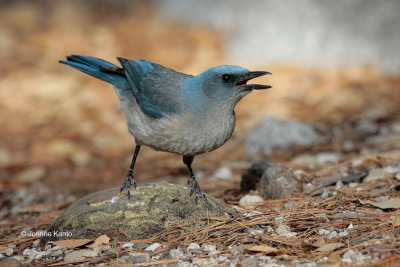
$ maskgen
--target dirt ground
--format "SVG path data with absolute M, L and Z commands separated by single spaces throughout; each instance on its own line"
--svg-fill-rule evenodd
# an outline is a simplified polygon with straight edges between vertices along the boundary
M 319 69 L 288 62 L 280 65 L 246 66 L 250 69 L 271 71 L 274 75 L 258 80 L 274 87 L 267 92 L 253 92 L 236 107 L 237 127 L 231 140 L 218 150 L 196 157 L 193 167 L 199 174 L 199 182 L 204 191 L 231 205 L 239 206 L 239 199 L 250 192 L 240 192 L 241 175 L 255 162 L 262 159 L 274 161 L 296 170 L 307 189 L 290 199 L 266 200 L 255 207 L 245 209 L 237 219 L 209 218 L 210 222 L 218 222 L 195 232 L 182 225 L 167 229 L 153 240 L 130 241 L 135 244 L 162 244 L 151 253 L 141 248 L 136 250 L 151 257 L 142 262 L 142 266 L 154 264 L 175 265 L 180 261 L 171 254 L 172 249 L 182 249 L 187 263 L 204 258 L 198 265 L 210 263 L 211 251 L 206 255 L 187 250 L 190 243 L 215 246 L 221 261 L 214 256 L 215 264 L 224 265 L 233 260 L 245 266 L 244 260 L 254 257 L 259 264 L 273 263 L 287 265 L 322 263 L 327 266 L 356 265 L 398 266 L 400 260 L 400 76 L 386 76 L 373 66 L 335 66 Z M 64 256 L 30 258 L 23 253 L 38 239 L 34 237 L 21 237 L 21 232 L 46 230 L 58 216 L 76 199 L 92 192 L 122 185 L 134 148 L 134 140 L 128 133 L 124 117 L 116 106 L 117 98 L 109 85 L 57 63 L 71 53 L 101 57 L 115 63 L 117 56 L 133 59 L 147 59 L 183 72 L 197 74 L 214 65 L 232 64 L 224 53 L 221 36 L 210 29 L 185 25 L 159 17 L 152 6 L 135 4 L 135 8 L 118 10 L 111 4 L 95 5 L 91 2 L 80 5 L 75 2 L 34 2 L 1 3 L 0 17 L 0 252 L 4 257 L 15 256 L 25 264 L 64 265 Z M 245 153 L 245 138 L 264 115 L 285 119 L 297 119 L 314 125 L 329 141 L 321 145 L 280 151 L 272 156 Z M 189 175 L 180 157 L 144 147 L 140 153 L 135 171 L 137 182 L 165 181 L 185 185 Z M 70 264 L 122 264 L 117 260 L 130 252 L 110 236 L 106 244 L 111 252 L 95 260 L 89 256 L 83 260 L 71 261 Z M 220 167 L 227 167 L 233 172 L 229 180 L 211 178 Z M 366 176 L 348 181 L 343 178 L 365 172 Z M 86 244 L 70 248 L 76 250 L 84 248 Z

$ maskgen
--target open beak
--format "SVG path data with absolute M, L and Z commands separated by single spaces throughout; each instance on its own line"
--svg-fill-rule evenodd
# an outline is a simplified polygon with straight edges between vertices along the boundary
M 248 81 L 255 78 L 269 74 L 270 76 L 271 74 L 270 72 L 260 71 L 252 71 L 254 72 L 249 72 L 245 75 L 244 75 L 243 79 L 237 82 L 236 84 L 237 86 L 244 85 L 244 90 L 257 90 L 268 89 L 272 87 L 272 86 L 267 85 L 251 84 L 247 84 Z

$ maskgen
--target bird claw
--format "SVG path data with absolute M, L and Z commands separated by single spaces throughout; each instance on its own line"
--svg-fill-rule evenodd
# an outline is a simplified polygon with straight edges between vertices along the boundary
M 197 180 L 193 175 L 192 177 L 189 181 L 188 179 L 188 185 L 190 190 L 189 192 L 189 196 L 195 195 L 195 201 L 196 205 L 198 203 L 198 199 L 199 197 L 204 198 L 206 198 L 206 196 L 201 189 Z
M 132 185 L 135 190 L 136 188 L 136 182 L 134 178 L 133 174 L 130 170 L 126 176 L 123 184 L 121 188 L 120 189 L 120 193 L 126 190 L 127 192 L 128 199 L 130 199 L 130 189 Z

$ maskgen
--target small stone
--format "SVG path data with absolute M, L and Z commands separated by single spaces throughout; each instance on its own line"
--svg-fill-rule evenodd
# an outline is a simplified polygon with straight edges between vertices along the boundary
M 199 244 L 195 243 L 190 243 L 190 244 L 187 248 L 188 251 L 192 250 L 196 250 L 200 249 L 200 248 Z
M 176 265 L 176 267 L 191 267 L 193 266 L 190 262 L 186 261 L 179 261 Z
M 387 173 L 394 174 L 400 171 L 399 167 L 389 166 L 385 167 L 384 169 Z
M 42 178 L 46 173 L 46 172 L 45 168 L 41 166 L 36 166 L 38 167 L 31 167 L 24 170 L 20 172 L 17 176 L 18 181 L 22 183 L 31 183 L 36 181 Z
M 336 183 L 335 188 L 335 190 L 340 190 L 343 186 L 343 182 L 340 180 Z
M 39 259 L 43 257 L 48 255 L 50 253 L 47 251 L 37 251 L 36 249 L 32 248 L 33 249 L 26 248 L 23 252 L 23 256 L 25 256 L 30 259 Z
M 6 256 L 11 257 L 12 256 L 14 252 L 13 248 L 10 248 L 10 247 L 6 249 L 5 252 Z
M 329 193 L 327 189 L 325 188 L 324 187 L 323 192 L 321 195 L 321 198 L 325 199 L 329 197 Z
M 358 186 L 359 184 L 360 183 L 352 182 L 350 184 L 349 182 L 349 187 L 352 188 L 354 188 Z
M 121 248 L 124 249 L 132 250 L 135 244 L 131 243 L 125 243 L 121 245 Z
M 207 244 L 203 244 L 202 247 L 203 251 L 204 251 L 209 255 L 211 255 L 219 252 L 216 250 L 216 246 Z
M 40 242 L 40 239 L 36 239 L 32 244 L 32 248 L 33 246 L 34 248 L 39 246 Z
M 239 205 L 245 208 L 253 208 L 260 204 L 260 203 L 264 201 L 264 199 L 257 195 L 244 195 L 239 201 Z
M 336 231 L 332 231 L 334 232 L 329 233 L 327 237 L 327 239 L 333 239 L 338 237 L 338 233 Z
M 146 253 L 132 253 L 124 257 L 121 261 L 126 264 L 135 264 L 148 263 L 150 260 L 150 258 L 148 254 Z
M 65 254 L 64 261 L 68 263 L 68 262 L 79 261 L 88 258 L 97 257 L 98 255 L 98 251 L 90 249 L 80 249 L 82 250 L 77 250 L 68 252 Z
M 351 224 L 346 228 L 351 229 L 355 228 L 354 227 L 353 224 Z
M 372 259 L 371 258 L 371 256 L 364 255 L 360 252 L 357 252 L 351 249 L 344 253 L 344 254 L 342 258 L 342 262 L 345 263 L 352 265 L 364 265 L 364 261 Z
M 240 262 L 242 266 L 251 267 L 257 267 L 258 265 L 258 263 L 255 257 L 253 256 L 249 256 L 251 257 L 248 257 L 244 259 Z
M 303 191 L 308 191 L 314 189 L 315 187 L 312 183 L 308 183 L 303 186 Z
M 181 259 L 185 257 L 185 255 L 182 249 L 178 248 L 174 249 L 171 249 L 169 252 L 170 257 L 173 259 Z
M 330 233 L 330 231 L 325 229 L 319 229 L 318 233 L 320 234 L 318 235 L 326 235 Z
M 65 250 L 65 248 L 60 246 L 55 246 L 53 247 L 48 249 L 47 251 L 49 252 L 49 256 L 58 257 L 63 255 Z
M 196 258 L 198 257 L 192 259 L 192 266 L 209 266 L 209 263 L 207 259 L 203 258 Z
M 299 207 L 299 203 L 298 203 L 294 201 L 290 201 L 288 202 L 287 202 L 283 204 L 283 208 L 287 210 L 290 209 L 297 209 Z
M 214 176 L 217 178 L 221 179 L 228 180 L 232 178 L 233 174 L 231 169 L 227 167 L 221 167 L 215 172 Z
M 159 243 L 154 243 L 152 244 L 145 249 L 145 251 L 149 251 L 154 252 L 155 250 L 161 246 L 161 244 Z
M 296 233 L 291 231 L 290 227 L 284 224 L 281 224 L 281 225 L 277 227 L 276 232 L 277 235 L 279 236 L 283 236 L 290 237 L 295 236 L 298 234 Z
M 341 237 L 347 236 L 349 233 L 349 232 L 345 230 L 345 231 L 339 233 L 338 236 Z
M 275 199 L 288 198 L 293 197 L 294 193 L 298 193 L 302 191 L 303 187 L 302 183 L 297 179 L 292 170 L 282 165 L 278 165 L 276 166 L 272 166 L 266 169 L 261 178 L 259 184 L 257 188 L 260 195 L 267 199 Z

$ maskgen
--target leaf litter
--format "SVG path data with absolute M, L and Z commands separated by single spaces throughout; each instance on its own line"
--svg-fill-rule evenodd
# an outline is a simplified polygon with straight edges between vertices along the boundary
M 399 119 L 400 111 L 400 77 L 386 76 L 372 66 L 321 70 L 295 64 L 268 66 L 274 76 L 269 78 L 275 89 L 266 94 L 250 94 L 237 108 L 237 130 L 231 140 L 221 149 L 198 157 L 196 165 L 206 178 L 223 166 L 229 166 L 232 171 L 230 180 L 200 178 L 204 190 L 238 208 L 239 212 L 235 218 L 198 218 L 205 223 L 202 229 L 194 231 L 187 225 L 173 225 L 151 239 L 120 241 L 110 232 L 95 239 L 58 241 L 40 246 L 36 236 L 22 236 L 21 233 L 45 231 L 59 214 L 78 197 L 106 188 L 120 186 L 132 153 L 133 141 L 127 133 L 124 119 L 116 108 L 112 90 L 103 89 L 99 83 L 86 77 L 68 73 L 56 64 L 60 57 L 78 51 L 83 54 L 102 55 L 111 60 L 114 55 L 124 55 L 129 58 L 146 58 L 185 72 L 197 73 L 211 66 L 226 62 L 220 36 L 211 30 L 180 25 L 173 22 L 162 21 L 149 5 L 140 6 L 135 16 L 108 17 L 108 23 L 103 23 L 104 14 L 94 8 L 82 9 L 72 3 L 49 4 L 50 12 L 34 2 L 1 10 L 0 25 L 12 25 L 2 35 L 8 42 L 1 43 L 18 49 L 1 48 L 9 55 L 2 55 L 0 69 L 3 74 L 0 106 L 5 112 L 0 113 L 0 204 L 0 251 L 3 260 L 13 258 L 28 264 L 55 266 L 65 265 L 65 257 L 69 254 L 70 264 L 135 264 L 146 266 L 158 264 L 173 265 L 183 261 L 197 265 L 239 263 L 246 259 L 286 265 L 297 263 L 355 264 L 359 261 L 378 266 L 394 266 L 400 264 L 400 215 L 399 211 L 400 173 Z M 280 117 L 285 116 L 313 123 L 329 142 L 304 149 L 289 149 L 267 158 L 304 173 L 303 181 L 310 188 L 290 199 L 266 200 L 249 209 L 243 209 L 237 205 L 245 192 L 240 192 L 240 177 L 251 164 L 244 150 L 244 137 L 261 118 L 263 114 Z M 139 182 L 162 180 L 169 182 L 186 184 L 187 174 L 177 157 L 144 149 L 137 167 Z M 160 35 L 151 34 L 156 24 L 165 24 L 165 32 Z M 321 161 L 325 152 L 335 155 L 337 162 L 332 163 Z M 106 50 L 91 50 L 99 40 L 108 44 Z M 159 244 L 153 252 L 144 250 L 155 243 Z M 252 155 L 251 162 L 267 157 Z M 171 258 L 173 249 L 182 259 Z M 20 16 L 30 23 L 18 24 Z M 201 60 L 191 61 L 194 55 L 201 55 Z M 130 35 L 143 40 L 139 45 Z M 60 46 L 68 42 L 72 47 Z M 176 43 L 177 38 L 186 44 Z M 295 87 L 297 97 L 292 96 Z M 154 21 L 146 20 L 150 15 Z

